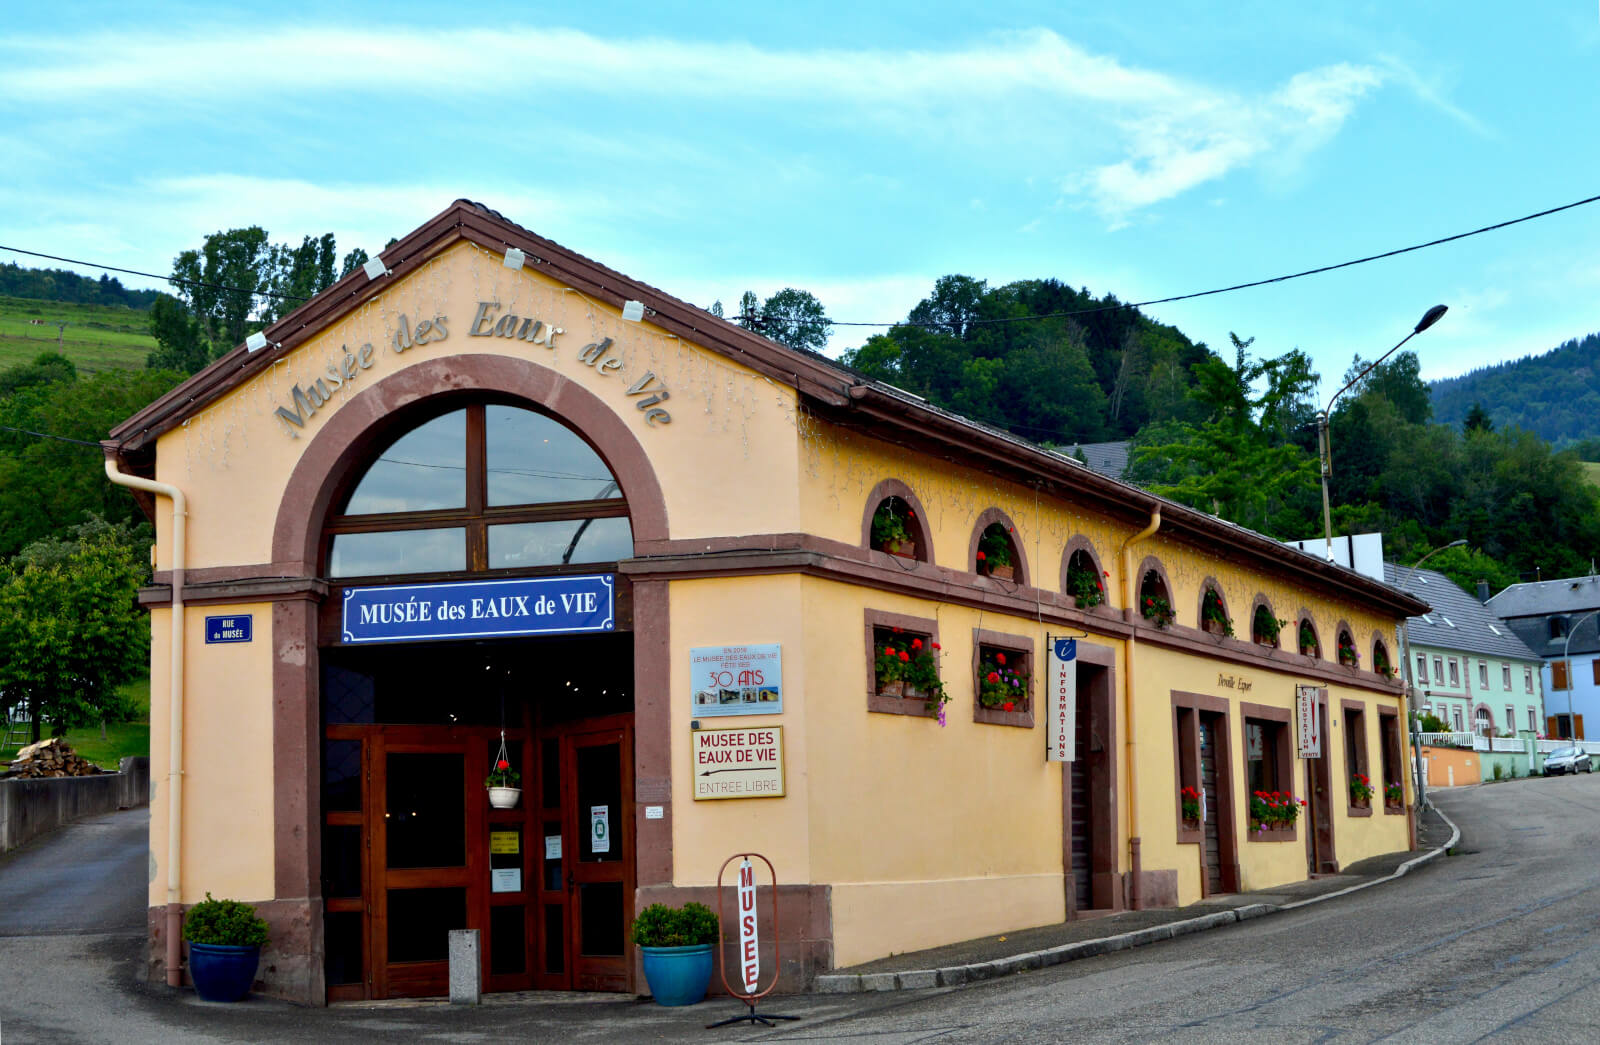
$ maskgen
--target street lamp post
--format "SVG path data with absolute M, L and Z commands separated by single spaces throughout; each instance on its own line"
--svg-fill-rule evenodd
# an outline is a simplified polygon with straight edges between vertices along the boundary
M 1407 735 L 1412 747 L 1412 757 L 1417 796 L 1416 807 L 1420 811 L 1425 800 L 1426 782 L 1421 759 L 1420 726 L 1415 711 L 1415 692 L 1408 629 L 1408 619 L 1402 619 L 1400 625 L 1401 657 L 1405 672 L 1406 707 L 1402 709 L 1411 724 Z M 1409 568 L 1398 586 L 1404 593 L 1416 571 L 1429 557 L 1448 549 L 1463 546 L 1468 542 L 1464 539 L 1457 539 L 1426 554 Z
M 1447 312 L 1447 306 L 1440 304 L 1429 309 L 1417 323 L 1413 331 L 1400 342 L 1368 366 L 1352 380 L 1337 391 L 1329 401 L 1326 408 L 1318 412 L 1316 419 L 1318 431 L 1323 510 L 1325 526 L 1325 556 L 1330 562 L 1333 558 L 1331 542 L 1331 517 L 1329 497 L 1329 480 L 1331 476 L 1331 454 L 1328 428 L 1329 418 L 1334 404 L 1343 393 L 1363 379 L 1375 368 L 1412 338 L 1437 322 Z

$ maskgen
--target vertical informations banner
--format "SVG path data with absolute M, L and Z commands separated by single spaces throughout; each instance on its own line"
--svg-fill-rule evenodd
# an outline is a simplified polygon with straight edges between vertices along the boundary
M 1076 638 L 1050 638 L 1048 642 L 1049 648 L 1047 672 L 1048 700 L 1048 741 L 1047 762 L 1069 762 L 1074 760 L 1075 751 L 1076 681 Z
M 1321 688 L 1313 686 L 1296 686 L 1297 754 L 1298 758 L 1320 758 L 1322 745 L 1320 717 L 1318 711 Z

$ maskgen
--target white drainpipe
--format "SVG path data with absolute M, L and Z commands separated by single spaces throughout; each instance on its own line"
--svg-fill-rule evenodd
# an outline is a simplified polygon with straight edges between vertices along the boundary
M 121 472 L 112 451 L 108 446 L 105 461 L 105 473 L 113 483 L 169 498 L 172 503 L 172 533 L 170 661 L 168 802 L 169 806 L 166 925 L 166 974 L 168 986 L 181 986 L 181 853 L 183 742 L 184 605 L 186 497 L 177 487 Z

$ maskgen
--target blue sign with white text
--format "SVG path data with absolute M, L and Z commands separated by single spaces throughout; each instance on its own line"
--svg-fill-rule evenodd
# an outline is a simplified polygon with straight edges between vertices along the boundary
M 346 589 L 343 606 L 342 637 L 348 643 L 412 641 L 461 638 L 479 638 L 610 631 L 614 629 L 614 577 L 602 574 L 357 588 Z
M 206 616 L 205 621 L 205 644 L 223 643 L 239 643 L 252 641 L 253 615 L 249 614 L 227 616 Z

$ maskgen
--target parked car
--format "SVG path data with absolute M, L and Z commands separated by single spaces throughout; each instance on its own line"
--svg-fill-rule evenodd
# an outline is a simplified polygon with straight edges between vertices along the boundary
M 1592 760 L 1587 752 L 1575 746 L 1556 749 L 1546 756 L 1544 764 L 1544 775 L 1584 772 L 1592 772 Z

